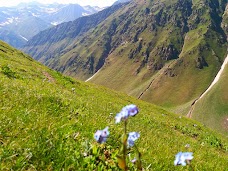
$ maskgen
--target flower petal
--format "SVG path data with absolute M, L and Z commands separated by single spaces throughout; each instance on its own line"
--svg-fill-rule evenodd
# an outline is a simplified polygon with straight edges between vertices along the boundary
M 134 146 L 134 142 L 140 137 L 140 134 L 137 132 L 130 132 L 128 135 L 127 144 L 128 142 L 128 147 L 130 147 Z
M 182 152 L 184 153 L 180 152 L 174 156 L 177 158 L 175 158 L 174 165 L 179 165 L 186 166 L 186 160 L 192 160 L 193 158 L 192 154 L 194 153 L 190 152 Z
M 108 135 L 110 134 L 108 130 L 108 127 L 106 127 L 106 128 L 102 130 L 98 130 L 94 135 L 95 140 L 99 143 L 103 143 L 107 141 Z

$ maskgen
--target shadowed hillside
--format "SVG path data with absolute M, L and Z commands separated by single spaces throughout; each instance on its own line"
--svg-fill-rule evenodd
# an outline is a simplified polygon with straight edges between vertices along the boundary
M 226 64 L 224 69 L 217 83 L 214 84 L 210 91 L 209 91 L 200 99 L 198 101 L 195 105 L 193 112 L 192 117 L 193 118 L 205 124 L 214 129 L 224 133 L 224 134 L 228 135 L 228 93 L 227 89 L 228 81 L 228 65 Z

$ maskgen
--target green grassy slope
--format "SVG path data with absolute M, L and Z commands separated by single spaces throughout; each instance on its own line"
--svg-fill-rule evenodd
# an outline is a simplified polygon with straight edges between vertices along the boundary
M 205 124 L 214 129 L 224 133 L 224 134 L 228 135 L 228 112 L 227 114 L 228 108 L 228 93 L 227 89 L 228 81 L 228 67 L 227 65 L 220 79 L 209 92 L 198 101 L 193 112 L 193 118 Z
M 141 136 L 137 143 L 138 147 L 142 154 L 143 167 L 145 168 L 149 166 L 149 170 L 183 170 L 187 169 L 198 170 L 223 170 L 227 167 L 228 155 L 228 140 L 199 123 L 186 118 L 173 114 L 153 105 L 117 92 L 112 91 L 102 87 L 85 83 L 66 77 L 39 64 L 26 55 L 2 42 L 0 42 L 0 141 L 0 170 L 95 170 L 98 166 L 101 170 L 108 163 L 112 165 L 112 170 L 118 170 L 114 158 L 111 164 L 109 159 L 104 163 L 101 162 L 102 156 L 99 161 L 92 148 L 104 148 L 93 141 L 93 133 L 98 129 L 102 129 L 109 124 L 111 135 L 107 142 L 111 150 L 120 146 L 119 140 L 122 130 L 121 125 L 114 124 L 114 118 L 123 106 L 133 103 L 139 107 L 140 112 L 136 117 L 129 120 L 129 130 L 134 131 L 139 131 Z M 191 167 L 174 167 L 173 163 L 175 154 L 180 151 L 186 150 L 194 152 L 194 158 Z M 185 149 L 185 144 L 190 144 L 190 149 Z M 99 155 L 103 156 L 102 151 Z

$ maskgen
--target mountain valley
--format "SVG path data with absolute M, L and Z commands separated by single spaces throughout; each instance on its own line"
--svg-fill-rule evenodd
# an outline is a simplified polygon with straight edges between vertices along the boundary
M 166 0 L 162 1 L 156 0 L 136 0 L 117 6 L 113 6 L 94 15 L 80 18 L 70 23 L 65 23 L 54 28 L 46 30 L 31 39 L 22 49 L 27 53 L 37 60 L 54 69 L 68 75 L 84 81 L 89 79 L 90 82 L 123 92 L 138 98 L 161 106 L 176 113 L 187 115 L 193 102 L 207 89 L 220 69 L 227 54 L 227 35 L 228 31 L 227 12 L 227 2 L 223 0 L 180 0 L 170 1 Z M 221 121 L 216 129 L 220 131 Z M 94 20 L 97 16 L 101 16 L 99 20 Z M 228 116 L 225 112 L 221 117 Z M 204 117 L 205 123 L 210 126 Z M 219 119 L 215 116 L 214 120 Z M 224 104 L 228 104 L 226 100 Z

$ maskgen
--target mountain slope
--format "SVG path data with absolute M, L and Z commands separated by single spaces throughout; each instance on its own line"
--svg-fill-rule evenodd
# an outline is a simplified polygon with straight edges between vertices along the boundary
M 24 47 L 23 50 L 25 51 L 34 57 L 34 58 L 44 62 L 49 60 L 50 58 L 57 57 L 66 52 L 63 50 L 66 48 L 74 42 L 78 36 L 97 26 L 99 24 L 122 6 L 120 3 L 119 5 L 113 6 L 106 9 L 93 15 L 89 16 L 82 17 L 72 22 L 69 22 L 58 25 L 54 27 L 41 32 L 35 36 L 29 41 L 27 43 Z
M 24 43 L 25 44 L 26 43 L 26 39 L 12 31 L 7 30 L 3 29 L 0 28 L 0 40 L 7 42 L 11 42 L 11 45 L 15 47 L 22 47 Z
M 226 169 L 228 157 L 227 153 L 228 147 L 228 140 L 207 128 L 199 123 L 186 118 L 177 116 L 151 104 L 133 98 L 123 94 L 112 91 L 102 87 L 81 82 L 62 75 L 43 66 L 35 61 L 30 57 L 0 41 L 0 125 L 0 140 L 1 144 L 0 149 L 0 167 L 4 170 L 19 170 L 23 169 L 28 170 L 46 170 L 50 169 L 55 170 L 79 170 L 90 170 L 107 168 L 107 162 L 111 170 L 119 170 L 116 163 L 115 154 L 115 149 L 120 146 L 119 142 L 114 139 L 120 139 L 121 126 L 114 124 L 114 119 L 115 115 L 125 104 L 134 103 L 139 107 L 140 113 L 136 117 L 129 120 L 129 128 L 135 131 L 139 131 L 141 135 L 137 143 L 142 154 L 143 163 L 143 167 L 155 170 L 166 170 L 171 169 L 184 170 L 180 167 L 175 167 L 173 164 L 175 154 L 181 150 L 186 150 L 184 146 L 190 144 L 190 151 L 194 152 L 194 159 L 190 167 L 192 167 L 197 170 L 222 170 Z M 93 134 L 96 130 L 107 126 L 108 122 L 111 133 L 111 137 L 107 144 L 106 153 L 111 147 L 112 158 L 102 163 L 103 157 L 99 158 L 94 151 L 97 147 L 100 150 L 99 155 L 103 156 L 102 147 L 93 142 Z
M 81 35 L 72 41 L 71 45 L 65 46 L 70 36 L 63 36 L 63 24 L 57 35 L 54 29 L 50 29 L 49 33 L 53 32 L 51 39 L 56 41 L 47 42 L 49 41 L 38 42 L 48 37 L 50 39 L 48 32 L 41 34 L 28 43 L 24 49 L 28 53 L 38 60 L 52 68 L 85 81 L 99 70 L 99 72 L 90 81 L 94 83 L 103 85 L 113 89 L 121 91 L 142 99 L 174 110 L 184 114 L 187 114 L 191 104 L 210 84 L 217 73 L 226 55 L 227 42 L 225 32 L 221 26 L 223 13 L 227 2 L 224 0 L 197 0 L 151 1 L 134 0 L 124 6 L 110 16 L 96 27 Z M 77 29 L 73 29 L 70 34 L 77 33 Z
M 55 25 L 65 22 L 72 21 L 78 18 L 83 16 L 83 14 L 90 13 L 81 6 L 77 4 L 70 4 L 66 6 L 64 6 L 57 11 L 48 15 L 45 18 L 44 16 L 45 21 L 48 21 L 53 24 L 55 23 Z M 92 11 L 95 13 L 98 11 Z
M 210 90 L 205 93 L 203 97 L 198 100 L 192 112 L 192 118 L 193 118 L 205 124 L 213 129 L 217 130 L 221 132 L 221 130 L 224 134 L 228 134 L 228 113 L 227 115 L 228 107 L 228 94 L 227 90 L 228 80 L 228 64 L 224 65 L 224 69 L 219 79 Z M 226 60 L 227 62 L 228 58 L 228 56 Z
M 21 35 L 27 39 L 27 41 L 35 35 L 39 33 L 39 32 L 52 26 L 51 24 L 43 20 L 38 17 L 32 16 L 26 16 L 19 22 L 13 23 L 6 27 L 6 29 L 11 30 L 15 30 L 13 31 Z M 16 47 L 20 47 L 25 44 L 25 43 L 20 46 L 16 46 Z
M 152 26 L 145 25 L 141 26 L 135 24 L 130 30 L 138 30 L 135 34 L 131 32 L 125 37 L 133 37 L 126 40 L 127 44 L 122 40 L 124 44 L 120 46 L 109 55 L 107 59 L 107 65 L 90 81 L 129 93 L 130 94 L 139 97 L 144 100 L 168 107 L 176 106 L 187 103 L 203 92 L 211 82 L 218 71 L 226 54 L 226 49 L 227 45 L 224 34 L 219 26 L 217 18 L 212 18 L 208 19 L 209 14 L 199 14 L 208 8 L 207 3 L 201 10 L 199 4 L 191 4 L 191 1 L 177 1 L 173 8 L 168 3 L 158 9 L 154 6 L 154 12 L 150 14 L 155 14 Z M 144 23 L 150 23 L 151 15 Z M 122 59 L 116 60 L 118 56 L 122 56 Z M 145 14 L 140 21 L 143 21 Z M 201 15 L 201 19 L 196 17 Z M 126 85 L 127 81 L 131 84 Z M 151 29 L 155 30 L 150 33 Z M 182 14 L 180 18 L 179 14 Z
M 225 87 L 227 87 L 227 82 L 224 78 L 228 77 L 227 76 L 227 70 L 228 54 L 222 65 L 219 71 L 211 84 L 192 104 L 187 116 L 198 120 L 213 129 L 217 130 L 226 134 L 228 133 L 227 120 L 228 115 L 226 114 L 227 109 L 226 107 L 228 102 L 226 98 L 227 94 Z M 222 17 L 223 17 L 222 27 L 225 32 L 227 36 L 227 41 L 228 39 L 228 9 L 228 5 L 227 3 L 226 9 Z

